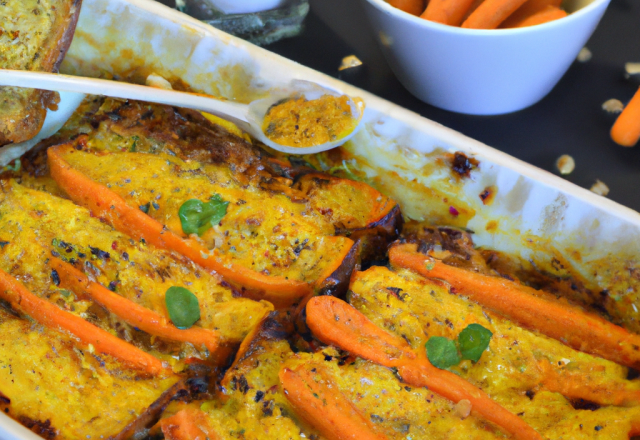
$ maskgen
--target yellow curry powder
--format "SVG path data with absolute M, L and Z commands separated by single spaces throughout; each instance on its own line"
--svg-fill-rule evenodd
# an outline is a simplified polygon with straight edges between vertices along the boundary
M 286 100 L 271 107 L 265 116 L 263 124 L 263 131 L 269 139 L 279 144 L 292 147 L 309 147 L 336 140 L 346 136 L 356 127 L 358 120 L 353 116 L 349 97 L 345 95 L 337 97 L 329 95 L 324 95 L 316 100 L 308 100 L 303 97 Z

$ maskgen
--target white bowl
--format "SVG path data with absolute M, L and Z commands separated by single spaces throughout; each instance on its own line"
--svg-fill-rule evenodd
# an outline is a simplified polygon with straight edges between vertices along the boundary
M 553 88 L 567 70 L 598 24 L 610 0 L 565 0 L 563 7 L 571 14 L 564 18 L 536 26 L 514 29 L 481 30 L 460 28 L 428 21 L 404 12 L 389 5 L 383 0 L 363 0 L 366 11 L 388 63 L 402 84 L 419 99 L 440 108 L 461 113 L 481 115 L 503 114 L 523 109 L 539 101 Z

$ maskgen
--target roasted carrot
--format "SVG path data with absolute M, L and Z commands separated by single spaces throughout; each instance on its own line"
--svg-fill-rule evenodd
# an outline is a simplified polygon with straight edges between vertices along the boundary
M 450 266 L 417 252 L 417 244 L 403 244 L 392 247 L 388 253 L 392 266 L 406 268 L 427 277 L 445 280 L 460 294 L 509 318 L 530 329 L 536 330 L 577 350 L 582 351 L 634 368 L 640 368 L 640 337 L 595 315 L 587 313 L 571 305 L 561 303 L 550 295 L 503 278 L 489 276 Z
M 454 26 L 459 26 L 462 22 L 464 17 L 474 2 L 474 0 L 430 0 L 428 5 L 421 18 L 436 22 Z
M 97 352 L 115 357 L 133 368 L 156 376 L 166 372 L 161 361 L 128 343 L 68 312 L 62 310 L 55 305 L 34 295 L 19 282 L 6 272 L 0 270 L 0 297 L 11 304 L 13 308 L 22 312 L 47 327 L 68 332 L 78 338 L 82 343 L 92 346 Z
M 561 0 L 527 0 L 524 4 L 515 11 L 505 20 L 500 24 L 500 28 L 507 28 L 516 27 L 518 23 L 546 9 L 550 6 L 553 7 L 560 8 Z
M 516 22 L 512 25 L 506 25 L 503 27 L 515 27 L 513 28 L 534 26 L 563 18 L 567 16 L 567 13 L 563 10 L 556 7 L 550 6 L 520 21 Z
M 424 11 L 425 7 L 425 0 L 389 0 L 389 4 L 394 7 L 413 15 L 418 16 Z
M 521 6 L 523 5 L 526 0 L 485 0 L 462 24 L 462 28 L 481 29 L 495 29 L 508 17 Z
M 50 261 L 51 267 L 58 272 L 61 286 L 69 289 L 81 296 L 89 297 L 126 322 L 150 334 L 171 340 L 183 342 L 192 342 L 196 347 L 205 346 L 213 355 L 220 347 L 220 337 L 218 332 L 197 327 L 181 330 L 169 323 L 166 318 L 109 290 L 103 286 L 90 280 L 81 272 L 71 265 L 53 256 Z
M 627 147 L 635 146 L 640 138 L 640 87 L 631 100 L 619 115 L 611 130 L 611 138 L 618 144 Z
M 187 257 L 204 268 L 214 271 L 233 284 L 248 289 L 247 295 L 259 299 L 265 299 L 280 307 L 290 305 L 303 297 L 312 293 L 312 288 L 308 283 L 286 279 L 282 277 L 266 275 L 238 265 L 227 265 L 216 258 L 215 251 L 212 253 L 193 239 L 185 239 L 170 231 L 159 222 L 136 208 L 129 206 L 125 200 L 105 186 L 90 179 L 70 166 L 63 158 L 63 154 L 73 154 L 74 149 L 69 143 L 48 149 L 48 160 L 51 176 L 73 201 L 87 208 L 96 216 L 104 219 L 118 230 L 136 239 L 142 239 L 158 247 L 172 250 Z
M 294 407 L 297 413 L 329 440 L 384 440 L 388 438 L 384 435 L 375 432 L 371 424 L 345 397 L 332 382 L 331 378 L 319 368 L 315 368 L 313 373 L 303 367 L 299 367 L 294 370 L 284 367 L 279 374 L 280 382 L 286 397 Z
M 208 429 L 208 424 L 206 418 L 206 413 L 198 409 L 189 407 L 178 412 L 174 415 L 165 419 L 162 419 L 159 423 L 166 440 L 217 440 L 219 437 L 214 433 L 212 429 Z
M 404 382 L 417 387 L 427 387 L 437 393 L 455 402 L 465 399 L 472 403 L 472 411 L 499 426 L 519 440 L 542 440 L 541 436 L 520 418 L 505 409 L 495 402 L 481 390 L 453 373 L 433 367 L 426 358 L 413 352 L 407 343 L 373 324 L 366 316 L 340 299 L 328 296 L 319 296 L 311 299 L 307 305 L 307 322 L 315 337 L 325 343 L 337 346 L 358 356 L 387 367 L 396 367 Z

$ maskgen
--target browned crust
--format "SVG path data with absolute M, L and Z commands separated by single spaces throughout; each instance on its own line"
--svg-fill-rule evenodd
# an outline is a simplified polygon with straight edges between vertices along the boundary
M 24 104 L 19 112 L 0 119 L 0 146 L 12 143 L 24 142 L 34 137 L 41 130 L 46 114 L 47 108 L 55 105 L 59 99 L 58 94 L 50 91 L 34 89 L 30 89 L 20 92 Z M 65 17 L 56 29 L 56 33 L 50 36 L 48 44 L 43 47 L 41 61 L 34 70 L 57 72 L 71 44 L 79 16 L 82 0 L 72 0 L 58 6 L 63 9 L 59 14 Z M 11 92 L 4 91 L 0 88 L 0 95 Z

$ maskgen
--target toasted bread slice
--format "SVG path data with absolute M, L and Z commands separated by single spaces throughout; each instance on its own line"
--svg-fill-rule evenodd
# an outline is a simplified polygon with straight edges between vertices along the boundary
M 9 69 L 56 72 L 72 40 L 80 10 L 81 0 L 4 0 L 0 4 L 0 68 Z M 10 87 L 0 87 L 0 146 L 25 141 L 35 136 L 42 127 L 48 107 L 55 104 L 58 98 L 56 92 Z

